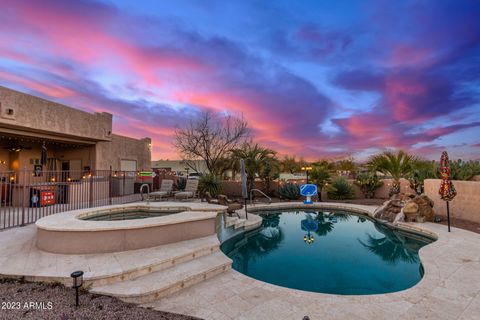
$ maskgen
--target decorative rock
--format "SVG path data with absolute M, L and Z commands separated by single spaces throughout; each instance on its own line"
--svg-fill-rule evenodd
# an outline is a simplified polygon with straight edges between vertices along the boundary
M 394 200 L 389 200 L 385 202 L 382 206 L 376 210 L 374 214 L 375 218 L 381 219 L 386 221 L 391 222 L 395 221 L 398 214 L 399 215 L 400 214 L 402 209 L 402 205 L 401 201 L 397 199 L 392 199 Z
M 418 205 L 417 222 L 425 222 L 423 221 L 433 222 L 435 214 L 434 215 L 433 206 L 434 205 L 433 201 L 424 194 L 421 195 L 416 197 L 412 200 L 412 201 L 416 203 Z
M 403 211 L 405 215 L 405 221 L 409 222 L 414 221 L 416 220 L 419 209 L 419 207 L 417 203 L 415 203 L 412 199 L 405 204 Z

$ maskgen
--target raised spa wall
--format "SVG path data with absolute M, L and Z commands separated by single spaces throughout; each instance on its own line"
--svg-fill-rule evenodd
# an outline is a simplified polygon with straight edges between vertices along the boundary
M 91 221 L 78 219 L 79 216 L 85 216 L 85 210 L 80 210 L 76 212 L 67 212 L 43 218 L 37 221 L 37 239 L 36 244 L 38 248 L 44 251 L 61 254 L 86 254 L 116 252 L 146 248 L 208 236 L 216 233 L 215 227 L 217 214 L 222 211 L 222 206 L 220 209 L 207 211 L 187 211 L 159 217 L 134 220 L 112 221 Z M 96 214 L 96 210 L 89 209 L 91 214 Z M 132 206 L 126 209 L 133 210 Z

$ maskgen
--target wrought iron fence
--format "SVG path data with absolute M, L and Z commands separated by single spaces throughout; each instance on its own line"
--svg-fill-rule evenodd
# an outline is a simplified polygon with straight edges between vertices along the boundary
M 45 216 L 61 212 L 107 205 L 141 201 L 140 186 L 146 182 L 152 189 L 152 177 L 140 177 L 137 172 L 129 171 L 96 170 L 92 171 L 33 171 L 24 169 L 19 171 L 10 171 L 0 172 L 0 230 L 32 223 Z

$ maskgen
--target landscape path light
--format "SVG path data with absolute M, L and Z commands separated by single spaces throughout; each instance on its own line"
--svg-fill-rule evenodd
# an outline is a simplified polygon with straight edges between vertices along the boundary
M 79 289 L 83 284 L 83 276 L 84 272 L 82 271 L 76 271 L 71 273 L 71 276 L 73 280 L 73 288 L 75 288 L 76 294 L 76 305 L 78 308 L 79 304 Z

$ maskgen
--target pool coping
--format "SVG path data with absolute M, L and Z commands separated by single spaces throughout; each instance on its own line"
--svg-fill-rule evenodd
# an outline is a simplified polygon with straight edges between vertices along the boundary
M 228 209 L 224 206 L 193 202 L 189 203 L 169 202 L 150 202 L 138 203 L 134 203 L 106 206 L 94 208 L 88 208 L 65 212 L 41 218 L 35 224 L 39 229 L 47 231 L 70 232 L 87 232 L 141 229 L 181 223 L 213 219 L 220 213 Z M 110 211 L 114 212 L 127 209 L 132 210 L 153 210 L 156 209 L 168 208 L 183 209 L 183 211 L 162 216 L 140 219 L 136 219 L 112 221 L 82 220 L 82 217 Z

